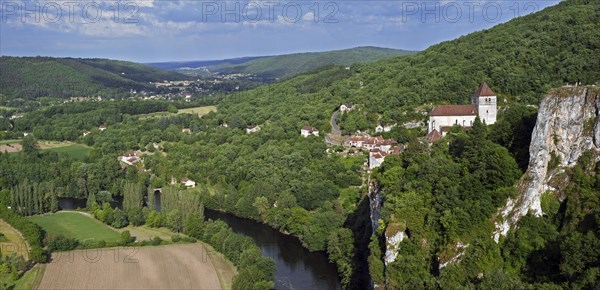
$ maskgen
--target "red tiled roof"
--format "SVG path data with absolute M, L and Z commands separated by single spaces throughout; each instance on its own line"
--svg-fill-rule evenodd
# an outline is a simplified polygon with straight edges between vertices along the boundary
M 496 95 L 491 89 L 485 81 L 480 87 L 474 94 L 474 96 L 478 97 L 483 96 L 496 96 Z
M 396 147 L 392 147 L 388 152 L 390 154 L 398 154 L 402 152 L 402 148 L 398 147 L 400 146 L 394 146 Z
M 319 130 L 311 126 L 305 126 L 301 129 L 303 130 L 311 132 L 315 132 Z
M 128 162 L 133 163 L 137 162 L 139 160 L 135 157 L 130 157 L 132 158 L 127 159 Z
M 428 141 L 431 143 L 435 142 L 441 139 L 442 137 L 442 136 L 438 131 L 434 129 L 434 130 L 430 132 L 427 136 Z
M 477 116 L 477 107 L 472 104 L 470 105 L 442 105 L 435 108 L 429 115 L 432 116 Z
M 394 145 L 398 143 L 394 140 L 392 139 L 388 139 L 384 140 L 382 143 L 381 141 L 381 145 Z

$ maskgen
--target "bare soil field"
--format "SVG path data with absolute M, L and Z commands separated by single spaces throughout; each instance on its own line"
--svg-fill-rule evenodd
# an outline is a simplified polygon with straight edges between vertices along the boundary
M 6 144 L 0 144 L 0 152 L 5 153 L 10 153 L 19 152 L 23 149 L 22 148 L 21 144 L 15 143 L 10 143 Z
M 217 254 L 208 251 L 200 244 L 185 244 L 153 247 L 123 248 L 111 248 L 73 251 L 53 254 L 52 261 L 48 264 L 38 289 L 221 289 L 218 277 L 210 257 Z

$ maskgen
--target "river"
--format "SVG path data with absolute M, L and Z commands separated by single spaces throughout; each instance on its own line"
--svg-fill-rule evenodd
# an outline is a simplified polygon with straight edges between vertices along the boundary
M 205 217 L 215 220 L 217 219 L 225 222 L 231 227 L 234 232 L 246 235 L 252 238 L 261 249 L 264 256 L 270 257 L 274 259 L 276 264 L 275 283 L 275 289 L 341 289 L 341 286 L 335 265 L 329 262 L 324 252 L 310 252 L 304 248 L 298 239 L 294 237 L 280 233 L 269 226 L 252 220 L 239 218 L 230 214 L 205 209 Z

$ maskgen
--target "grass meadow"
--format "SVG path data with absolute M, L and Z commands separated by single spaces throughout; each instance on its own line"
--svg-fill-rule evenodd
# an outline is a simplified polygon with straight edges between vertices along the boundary
M 97 241 L 103 240 L 108 242 L 111 241 L 120 241 L 120 234 L 116 231 L 99 221 L 80 213 L 74 212 L 59 212 L 53 214 L 32 216 L 28 218 L 41 227 L 48 234 L 46 235 L 55 236 L 62 235 L 68 238 L 73 238 L 78 240 L 81 242 L 92 240 Z

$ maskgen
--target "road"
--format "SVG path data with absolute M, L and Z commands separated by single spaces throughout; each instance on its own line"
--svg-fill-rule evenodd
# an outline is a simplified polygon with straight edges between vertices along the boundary
M 338 125 L 337 122 L 337 117 L 339 113 L 340 112 L 336 110 L 332 115 L 330 122 L 332 130 L 332 132 L 328 134 L 326 134 L 325 139 L 326 142 L 330 145 L 336 146 L 342 144 L 341 140 L 343 139 L 341 132 L 341 130 Z
M 332 115 L 331 120 L 331 124 L 332 130 L 331 134 L 337 136 L 341 136 L 341 130 L 338 125 L 337 122 L 337 117 L 339 113 L 340 112 L 336 110 Z

